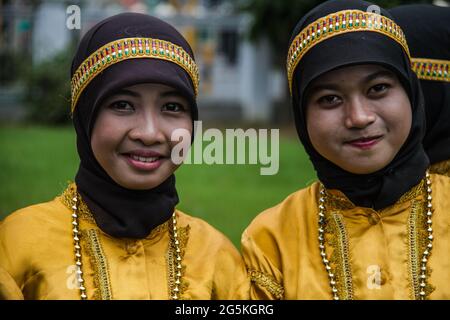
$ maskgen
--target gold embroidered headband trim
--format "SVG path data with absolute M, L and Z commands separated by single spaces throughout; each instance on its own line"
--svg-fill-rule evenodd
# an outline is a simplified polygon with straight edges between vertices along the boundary
M 100 73 L 113 64 L 130 59 L 141 58 L 150 58 L 164 60 L 177 64 L 185 70 L 189 75 L 193 83 L 196 97 L 198 95 L 199 77 L 198 67 L 193 59 L 183 48 L 168 41 L 150 38 L 124 38 L 106 44 L 90 55 L 78 68 L 74 74 L 71 81 L 71 94 L 72 98 L 71 105 L 71 112 L 73 113 L 78 100 L 81 94 L 88 84 Z
M 450 60 L 441 60 L 422 58 L 411 58 L 411 66 L 412 70 L 416 73 L 417 77 L 422 80 L 432 80 L 439 81 L 450 82 L 450 75 L 449 71 L 450 67 Z
M 388 18 L 375 13 L 358 10 L 342 10 L 318 19 L 307 26 L 295 37 L 291 44 L 288 52 L 287 63 L 286 67 L 290 92 L 292 93 L 292 83 L 294 71 L 302 58 L 309 50 L 319 43 L 329 38 L 349 32 L 365 31 L 378 32 L 391 38 L 400 44 L 410 59 L 410 54 L 405 35 L 401 29 L 395 22 Z

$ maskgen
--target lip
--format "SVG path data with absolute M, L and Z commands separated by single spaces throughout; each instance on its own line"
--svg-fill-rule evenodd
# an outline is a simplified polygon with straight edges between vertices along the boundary
M 125 159 L 129 165 L 135 169 L 143 171 L 151 171 L 155 170 L 160 167 L 165 158 L 164 156 L 159 153 L 154 151 L 140 150 L 134 150 L 129 152 L 121 154 Z M 155 157 L 159 159 L 151 162 L 146 162 L 135 159 L 131 156 L 145 157 L 146 158 Z
M 371 148 L 377 144 L 383 137 L 381 134 L 377 136 L 361 137 L 353 140 L 347 141 L 346 144 L 348 144 L 353 147 L 365 150 L 367 150 Z

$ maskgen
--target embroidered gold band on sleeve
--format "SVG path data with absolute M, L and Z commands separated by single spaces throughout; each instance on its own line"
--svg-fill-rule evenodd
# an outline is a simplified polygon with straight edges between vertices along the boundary
M 251 281 L 260 286 L 268 290 L 275 298 L 280 300 L 284 298 L 284 290 L 283 286 L 276 281 L 272 276 L 262 272 L 256 270 L 250 269 L 247 271 Z
M 72 96 L 71 107 L 71 112 L 73 112 L 81 94 L 88 84 L 99 74 L 111 65 L 125 60 L 139 58 L 147 58 L 158 59 L 168 61 L 176 64 L 185 70 L 189 75 L 194 86 L 195 95 L 198 95 L 199 77 L 198 67 L 193 59 L 183 48 L 168 41 L 150 38 L 124 38 L 106 44 L 98 49 L 82 62 L 74 74 L 71 81 L 71 92 Z
M 325 40 L 335 36 L 350 32 L 367 31 L 380 33 L 389 37 L 394 40 L 402 46 L 406 54 L 410 57 L 409 49 L 407 43 L 406 38 L 402 30 L 395 22 L 388 18 L 375 13 L 358 10 L 342 10 L 318 19 L 307 26 L 296 36 L 292 42 L 288 52 L 287 63 L 286 67 L 289 86 L 292 95 L 292 84 L 294 71 L 302 58 L 309 50 L 319 43 Z

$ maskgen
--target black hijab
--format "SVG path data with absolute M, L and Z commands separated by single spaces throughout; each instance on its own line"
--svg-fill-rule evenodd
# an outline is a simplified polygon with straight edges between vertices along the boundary
M 378 210 L 393 204 L 406 192 L 419 182 L 424 176 L 428 164 L 428 160 L 421 143 L 425 130 L 425 117 L 423 107 L 423 98 L 417 78 L 410 67 L 410 63 L 405 42 L 398 41 L 379 32 L 369 31 L 358 31 L 341 33 L 317 43 L 303 56 L 294 70 L 292 80 L 292 100 L 296 126 L 298 134 L 313 164 L 319 178 L 326 188 L 340 190 L 357 206 L 371 207 Z M 344 170 L 320 155 L 312 145 L 307 130 L 305 112 L 305 91 L 310 83 L 319 76 L 327 72 L 338 68 L 358 64 L 379 64 L 395 72 L 403 85 L 410 99 L 412 110 L 412 124 L 409 136 L 393 160 L 384 168 L 374 173 L 361 175 L 348 172 Z M 357 0 L 328 1 L 316 7 L 302 18 L 294 29 L 290 42 L 295 44 L 295 38 L 304 28 L 318 19 L 342 10 L 359 10 L 366 13 L 371 3 Z M 380 14 L 393 20 L 389 13 L 382 9 Z M 347 28 L 351 21 L 347 21 Z M 358 21 L 361 26 L 363 21 Z
M 394 8 L 390 10 L 390 12 L 404 31 L 408 42 L 412 58 L 443 60 L 447 60 L 450 65 L 450 8 L 441 7 L 421 4 L 422 5 L 407 5 Z M 425 100 L 425 109 L 427 124 L 427 131 L 423 141 L 424 147 L 430 159 L 431 164 L 450 159 L 450 69 L 448 69 L 449 74 L 446 81 L 439 79 L 426 79 L 421 77 L 419 69 L 419 77 Z
M 168 220 L 179 200 L 175 186 L 175 178 L 172 174 L 168 179 L 155 188 L 148 190 L 130 190 L 119 185 L 110 177 L 96 160 L 91 147 L 91 135 L 99 107 L 104 99 L 120 88 L 141 83 L 158 83 L 170 86 L 178 90 L 187 98 L 191 105 L 192 121 L 197 119 L 196 91 L 195 82 L 186 70 L 176 63 L 161 58 L 128 58 L 109 65 L 95 76 L 80 93 L 78 100 L 74 100 L 74 91 L 72 92 L 73 106 L 73 121 L 77 136 L 77 148 L 80 159 L 80 164 L 75 179 L 78 191 L 91 211 L 98 226 L 106 233 L 114 237 L 145 238 L 152 229 Z M 170 25 L 157 18 L 142 14 L 132 13 L 123 13 L 103 20 L 88 31 L 81 41 L 72 63 L 71 73 L 72 79 L 72 88 L 76 87 L 78 77 L 73 76 L 79 68 L 83 69 L 84 61 L 100 48 L 105 45 L 120 39 L 138 37 L 165 40 L 182 48 L 193 59 L 194 57 L 190 46 L 178 31 Z M 108 53 L 113 54 L 110 45 Z M 116 46 L 115 55 L 119 54 Z M 141 43 L 145 49 L 145 41 Z M 122 48 L 124 54 L 126 48 Z M 128 47 L 129 52 L 133 48 Z

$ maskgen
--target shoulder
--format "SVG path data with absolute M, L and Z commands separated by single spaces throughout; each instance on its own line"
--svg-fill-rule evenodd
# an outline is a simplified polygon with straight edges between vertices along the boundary
M 48 236 L 51 229 L 57 229 L 67 224 L 67 227 L 70 228 L 70 210 L 60 201 L 59 196 L 50 201 L 29 206 L 16 211 L 7 216 L 4 220 L 0 222 L 0 242 L 4 243 L 6 241 L 23 241 L 31 237 L 35 241 L 42 237 Z
M 237 250 L 229 239 L 221 232 L 204 220 L 200 218 L 195 217 L 185 213 L 177 209 L 177 213 L 180 226 L 184 227 L 188 229 L 189 236 L 188 245 L 190 244 L 195 246 L 199 245 L 199 249 L 213 251 L 226 251 L 230 252 L 234 254 L 238 254 Z
M 317 202 L 316 200 L 319 188 L 319 182 L 315 182 L 308 187 L 299 190 L 289 195 L 281 202 L 275 206 L 265 210 L 256 216 L 244 232 L 244 235 L 258 238 L 259 237 L 273 237 L 280 233 L 283 234 L 292 230 L 299 224 L 308 219 L 308 212 L 314 209 Z
M 448 214 L 450 211 L 450 177 L 438 174 L 431 174 L 431 181 L 432 195 L 433 201 L 432 199 L 434 209 L 438 213 L 441 218 L 445 218 L 445 220 L 450 220 L 450 214 Z
M 439 192 L 444 192 L 450 193 L 450 186 L 449 188 L 450 182 L 450 176 L 448 176 L 440 174 L 431 174 L 431 177 L 432 183 Z

